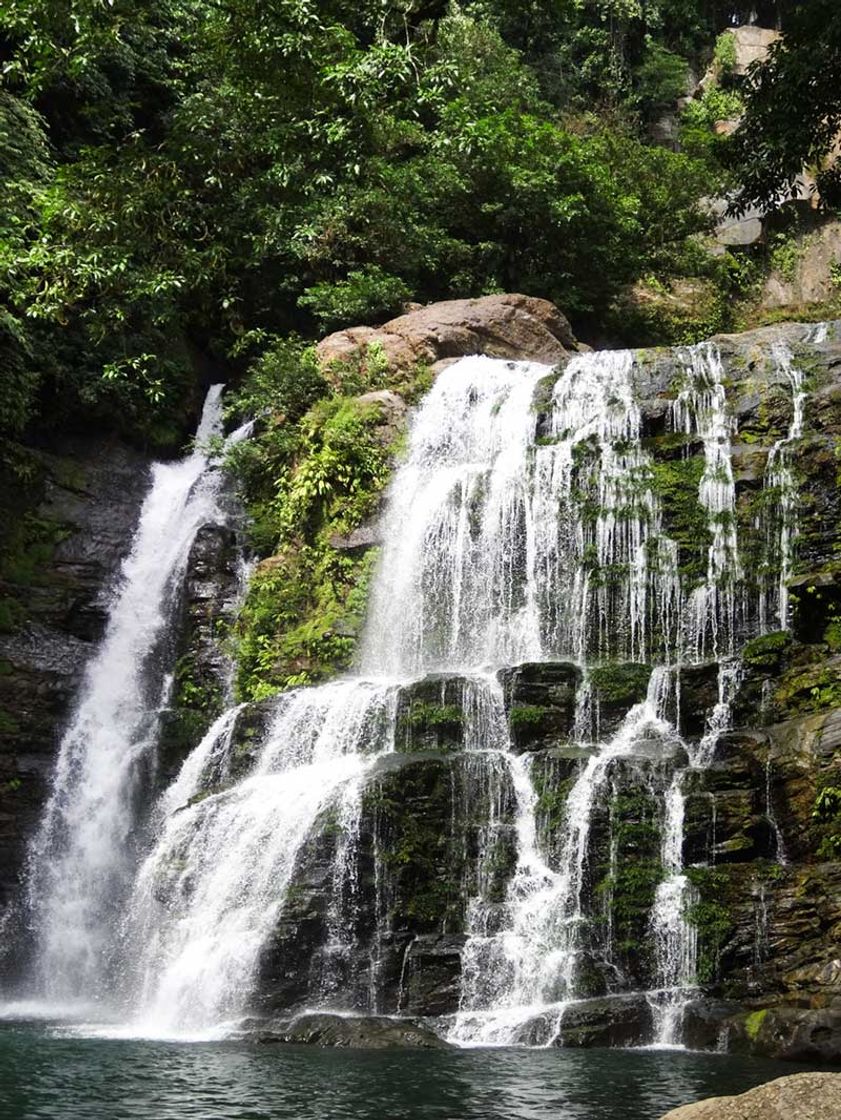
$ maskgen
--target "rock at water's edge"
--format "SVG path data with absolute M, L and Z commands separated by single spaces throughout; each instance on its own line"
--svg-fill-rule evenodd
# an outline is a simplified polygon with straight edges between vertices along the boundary
M 326 1047 L 370 1049 L 407 1048 L 446 1049 L 450 1046 L 429 1028 L 414 1020 L 362 1015 L 342 1015 L 325 1012 L 303 1013 L 291 1020 L 274 1023 L 259 1033 L 258 1041 L 265 1043 L 305 1044 Z
M 767 1083 L 738 1096 L 712 1098 L 675 1109 L 667 1113 L 661 1120 L 838 1120 L 841 1115 L 841 1074 L 816 1072 L 791 1075 Z

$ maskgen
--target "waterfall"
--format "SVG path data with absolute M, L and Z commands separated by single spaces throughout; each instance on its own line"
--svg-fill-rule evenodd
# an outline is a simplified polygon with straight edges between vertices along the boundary
M 703 443 L 704 468 L 699 487 L 699 501 L 707 513 L 710 538 L 706 580 L 691 592 L 688 616 L 685 621 L 685 653 L 693 660 L 702 660 L 708 653 L 715 657 L 732 651 L 736 636 L 738 586 L 743 574 L 739 557 L 735 513 L 735 490 L 731 459 L 730 439 L 735 423 L 727 410 L 720 353 L 711 343 L 677 351 L 678 361 L 684 365 L 686 381 L 673 405 L 673 430 L 697 435 Z
M 203 445 L 221 430 L 221 385 L 214 385 L 208 393 L 196 435 L 196 450 L 178 462 L 153 464 L 149 490 L 142 507 L 133 545 L 113 594 L 105 636 L 85 675 L 78 704 L 62 740 L 48 802 L 29 854 L 29 901 L 35 933 L 39 992 L 51 1002 L 96 1001 L 107 994 L 116 922 L 132 876 L 140 823 L 137 801 L 146 784 L 161 711 L 171 682 L 161 655 L 171 614 L 195 534 L 202 525 L 221 520 L 220 475 Z
M 792 444 L 802 436 L 804 403 L 806 398 L 803 383 L 803 374 L 786 344 L 781 342 L 772 347 L 772 359 L 777 369 L 783 373 L 791 387 L 792 405 L 792 416 L 786 436 L 775 442 L 769 453 L 765 472 L 764 489 L 776 498 L 764 511 L 766 553 L 779 557 L 779 575 L 776 588 L 776 619 L 780 629 L 786 629 L 788 622 L 788 585 L 792 570 L 792 547 L 798 504 L 798 493 L 791 461 Z M 764 631 L 769 628 L 767 593 L 763 587 L 760 599 L 760 628 Z M 822 336 L 817 330 L 813 337 L 819 342 Z
M 338 791 L 350 788 L 393 742 L 395 688 L 347 679 L 315 689 L 301 689 L 283 696 L 250 774 L 238 784 L 198 800 L 169 815 L 157 843 L 140 868 L 128 909 L 128 959 L 134 960 L 135 985 L 128 994 L 142 1008 L 138 1030 L 156 1035 L 196 1030 L 237 1015 L 244 993 L 249 992 L 261 948 L 273 927 L 300 848 L 320 812 L 330 805 Z
M 361 665 L 369 673 L 413 673 L 428 669 L 464 670 L 540 658 L 543 645 L 534 604 L 536 594 L 528 562 L 535 531 L 528 487 L 537 416 L 532 403 L 539 381 L 552 375 L 549 366 L 474 358 L 464 359 L 441 373 L 414 421 L 407 459 L 396 473 L 383 526 L 384 548 L 373 589 Z
M 679 1045 L 683 1008 L 696 991 L 697 938 L 690 919 L 693 892 L 683 855 L 686 781 L 709 765 L 728 726 L 739 675 L 738 650 L 764 612 L 744 573 L 732 457 L 737 424 L 728 407 L 722 358 L 713 344 L 675 350 L 677 393 L 657 412 L 674 442 L 676 466 L 658 461 L 649 443 L 644 393 L 656 393 L 631 350 L 577 355 L 563 369 L 477 357 L 461 359 L 442 372 L 412 418 L 406 455 L 394 473 L 382 521 L 383 540 L 356 671 L 332 683 L 287 693 L 260 705 L 263 723 L 244 751 L 239 728 L 250 707 L 232 708 L 217 719 L 145 818 L 132 809 L 151 751 L 166 679 L 150 668 L 195 528 L 216 515 L 218 477 L 200 451 L 177 465 L 158 466 L 108 628 L 61 752 L 53 793 L 33 854 L 33 887 L 47 991 L 108 994 L 140 1034 L 175 1035 L 230 1027 L 253 1011 L 276 1010 L 261 992 L 263 970 L 278 967 L 279 926 L 288 931 L 300 882 L 328 899 L 288 935 L 309 938 L 289 1007 L 406 1011 L 418 934 L 393 928 L 386 844 L 365 797 L 417 747 L 402 706 L 414 686 L 438 687 L 444 712 L 456 697 L 460 740 L 447 771 L 464 910 L 459 1007 L 440 1028 L 458 1045 L 557 1043 L 570 1009 L 593 993 L 625 994 L 637 974 L 617 944 L 613 910 L 623 867 L 618 837 L 622 791 L 636 790 L 649 846 L 650 895 L 644 918 L 653 1042 Z M 563 757 L 568 776 L 562 818 L 549 836 L 541 810 L 541 760 L 517 747 L 504 681 L 512 666 L 567 662 L 577 681 Z M 771 359 L 792 392 L 792 424 L 770 454 L 764 485 L 778 499 L 765 542 L 778 589 L 776 611 L 785 620 L 795 509 L 790 451 L 802 428 L 804 389 L 791 357 L 778 348 Z M 718 666 L 718 700 L 697 740 L 680 736 L 680 672 L 713 662 Z M 616 714 L 602 683 L 619 662 L 649 682 Z M 689 477 L 694 521 L 681 525 L 669 503 L 670 479 Z M 388 948 L 398 995 L 390 1008 L 381 1001 Z M 218 425 L 218 391 L 208 398 L 203 435 Z M 474 845 L 455 818 L 481 812 Z M 501 873 L 498 852 L 510 840 L 513 856 Z
M 517 805 L 518 862 L 506 899 L 507 920 L 502 929 L 489 935 L 480 908 L 475 907 L 464 953 L 466 981 L 462 988 L 462 1004 L 449 1035 L 452 1041 L 482 1044 L 521 1042 L 521 1032 L 538 1017 L 545 1042 L 557 1036 L 565 1003 L 576 996 L 579 959 L 586 948 L 584 903 L 585 871 L 594 809 L 617 760 L 633 758 L 639 747 L 675 738 L 673 728 L 661 717 L 664 670 L 652 672 L 647 698 L 629 711 L 616 735 L 588 758 L 567 796 L 566 829 L 557 871 L 550 867 L 541 849 L 536 824 L 536 794 L 529 774 L 530 761 L 523 757 L 510 760 Z
M 683 791 L 686 771 L 676 770 L 665 797 L 665 818 L 662 836 L 661 859 L 664 877 L 657 889 L 651 915 L 651 928 L 655 943 L 658 987 L 648 994 L 654 1017 L 654 1044 L 673 1048 L 680 1043 L 682 1022 L 685 1006 L 696 992 L 697 934 L 687 913 L 696 895 L 684 870 L 682 850 L 685 801 Z M 718 700 L 710 715 L 704 735 L 696 746 L 689 749 L 689 769 L 702 770 L 712 762 L 719 739 L 730 726 L 731 706 L 738 688 L 740 668 L 738 660 L 720 661 L 718 672 Z

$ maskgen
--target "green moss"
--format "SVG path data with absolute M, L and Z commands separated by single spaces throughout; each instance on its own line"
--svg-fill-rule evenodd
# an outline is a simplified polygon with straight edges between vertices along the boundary
M 837 653 L 841 652 L 841 619 L 836 618 L 832 618 L 829 622 L 823 634 L 823 639 L 832 653 Z
M 19 730 L 19 724 L 16 718 L 4 710 L 0 710 L 0 734 L 16 734 Z
M 432 759 L 409 765 L 373 784 L 364 793 L 363 813 L 373 819 L 377 854 L 387 878 L 388 918 L 393 928 L 406 928 L 420 932 L 435 929 L 458 933 L 463 926 L 463 901 L 461 887 L 465 859 L 462 838 L 453 828 L 451 772 L 448 765 Z
M 509 722 L 512 728 L 535 728 L 543 722 L 547 715 L 551 715 L 551 709 L 537 705 L 521 705 L 512 707 L 509 712 Z
M 633 705 L 645 698 L 651 673 L 651 666 L 635 663 L 600 665 L 590 670 L 590 682 L 596 696 L 600 702 L 611 704 L 624 704 Z
M 0 633 L 14 632 L 25 622 L 27 614 L 23 601 L 27 589 L 34 586 L 44 586 L 50 582 L 52 560 L 57 546 L 70 535 L 71 529 L 63 524 L 40 516 L 32 509 L 28 509 L 3 526 L 3 542 L 0 548 L 0 581 L 6 584 L 6 593 L 0 599 Z
M 837 708 L 841 707 L 841 664 L 821 664 L 809 666 L 805 669 L 798 665 L 782 675 L 774 696 L 775 704 L 792 713 L 800 713 Z
M 735 926 L 732 918 L 723 900 L 728 881 L 724 874 L 711 867 L 696 867 L 687 869 L 686 873 L 696 892 L 687 909 L 687 919 L 696 927 L 698 936 L 697 979 L 700 984 L 712 983 L 719 975 L 721 954 L 724 946 L 733 933 Z
M 617 793 L 611 803 L 611 822 L 612 834 L 621 852 L 632 855 L 647 854 L 651 856 L 659 850 L 659 830 L 656 804 L 651 794 L 645 791 L 625 790 Z
M 699 485 L 705 469 L 704 456 L 696 455 L 687 458 L 653 461 L 652 466 L 652 489 L 660 501 L 663 514 L 664 530 L 677 544 L 680 572 L 689 583 L 701 581 L 705 576 L 711 538 L 708 513 L 699 500 Z
M 464 723 L 464 714 L 461 708 L 456 705 L 437 705 L 425 703 L 421 701 L 414 701 L 411 706 L 408 717 L 410 725 L 418 729 L 430 729 L 448 731 L 457 731 L 461 729 Z
M 611 907 L 615 929 L 620 940 L 628 940 L 631 930 L 639 931 L 641 924 L 646 924 L 653 904 L 657 886 L 665 876 L 662 866 L 657 860 L 649 859 L 634 862 L 624 861 L 618 864 L 614 874 L 603 879 L 597 889 L 602 892 L 609 891 L 611 895 Z
M 747 642 L 743 649 L 742 656 L 745 663 L 755 669 L 778 669 L 783 656 L 790 647 L 792 639 L 790 633 L 786 631 L 779 631 L 757 637 Z
M 562 775 L 555 760 L 538 757 L 532 770 L 532 781 L 537 797 L 535 813 L 541 837 L 551 846 L 553 841 L 561 835 L 566 815 L 566 806 L 569 795 L 577 776 L 565 770 Z
M 767 1008 L 750 1013 L 746 1018 L 744 1022 L 745 1030 L 748 1037 L 752 1042 L 756 1040 L 763 1024 L 768 1014 L 769 1010 Z

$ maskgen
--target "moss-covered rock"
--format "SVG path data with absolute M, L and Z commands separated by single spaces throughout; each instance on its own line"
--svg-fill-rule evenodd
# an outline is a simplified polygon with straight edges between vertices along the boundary
M 500 671 L 499 676 L 503 688 L 513 749 L 520 751 L 533 751 L 561 745 L 569 741 L 575 720 L 577 691 L 581 683 L 581 670 L 572 663 L 553 663 L 525 664 Z
M 635 663 L 602 664 L 591 669 L 588 676 L 588 682 L 592 691 L 595 731 L 595 737 L 608 737 L 614 734 L 631 708 L 645 699 L 651 674 L 651 666 Z
M 315 403 L 293 427 L 282 418 L 268 420 L 251 446 L 243 444 L 234 457 L 233 468 L 240 476 L 252 523 L 252 538 L 256 549 L 266 555 L 253 574 L 237 627 L 238 691 L 242 699 L 257 699 L 279 689 L 319 681 L 350 665 L 365 609 L 368 583 L 376 558 L 375 548 L 346 546 L 354 533 L 375 514 L 390 473 L 392 455 L 402 435 L 406 406 L 393 391 L 377 391 L 355 396 L 333 396 Z
M 402 689 L 399 696 L 396 717 L 395 748 L 407 752 L 456 750 L 463 749 L 466 723 L 465 704 L 465 689 L 471 686 L 464 678 L 442 675 L 431 675 Z

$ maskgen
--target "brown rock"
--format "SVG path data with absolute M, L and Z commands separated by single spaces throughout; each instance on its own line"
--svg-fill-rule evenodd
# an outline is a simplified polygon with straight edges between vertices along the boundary
M 775 309 L 791 305 L 826 302 L 838 291 L 833 272 L 841 256 L 841 222 L 832 220 L 809 232 L 797 237 L 797 251 L 791 272 L 785 275 L 778 270 L 772 273 L 766 282 L 761 301 L 762 309 Z
M 744 77 L 752 63 L 764 61 L 767 56 L 770 47 L 780 34 L 777 30 L 759 27 L 752 24 L 727 29 L 722 33 L 732 41 L 733 49 L 733 64 L 724 68 L 718 59 L 714 60 L 702 78 L 695 92 L 695 96 L 700 96 L 709 89 L 719 85 L 723 76 L 729 74 L 738 77 Z
M 661 1120 L 838 1120 L 841 1115 L 841 1073 L 798 1073 L 775 1080 L 738 1096 L 712 1098 L 675 1109 L 667 1113 Z
M 323 365 L 352 360 L 373 342 L 382 348 L 392 369 L 407 369 L 421 362 L 432 365 L 440 361 L 480 353 L 496 357 L 556 363 L 578 347 L 567 319 L 553 304 L 545 300 L 518 294 L 503 294 L 478 298 L 435 303 L 401 316 L 377 328 L 356 327 L 327 336 L 318 346 L 318 358 Z

